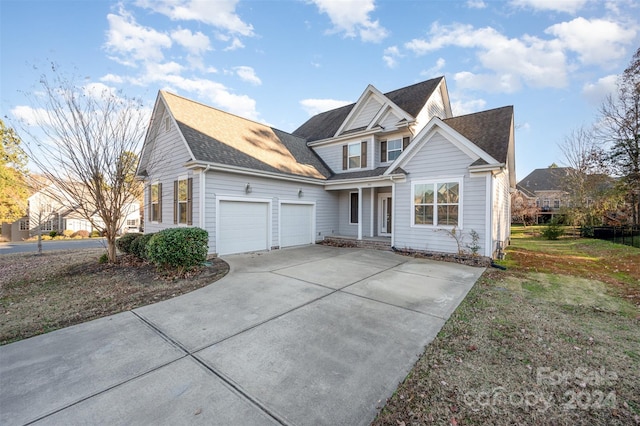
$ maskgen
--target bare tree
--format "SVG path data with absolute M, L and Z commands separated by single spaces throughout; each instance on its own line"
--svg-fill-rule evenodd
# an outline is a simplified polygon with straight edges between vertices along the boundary
M 29 157 L 43 175 L 59 189 L 64 202 L 75 209 L 97 229 L 102 231 L 106 237 L 108 258 L 111 263 L 116 261 L 116 236 L 125 218 L 123 212 L 128 205 L 140 197 L 142 187 L 134 177 L 138 158 L 137 153 L 146 129 L 147 116 L 140 100 L 128 98 L 102 84 L 77 85 L 73 79 L 64 76 L 53 66 L 53 81 L 44 75 L 40 81 L 42 92 L 29 95 L 32 104 L 33 118 L 28 122 L 23 122 L 22 128 L 27 136 L 23 138 Z
M 621 182 L 624 186 L 631 201 L 632 207 L 633 224 L 638 224 L 640 216 L 640 47 L 634 55 L 630 64 L 619 78 L 617 95 L 608 97 L 600 108 L 601 122 L 600 128 L 602 136 L 611 144 L 610 158 L 617 174 L 621 177 Z
M 619 200 L 612 180 L 609 176 L 609 164 L 607 160 L 607 154 L 599 142 L 593 129 L 582 126 L 572 130 L 559 146 L 568 167 L 562 178 L 563 190 L 568 193 L 570 204 L 564 207 L 565 212 L 575 225 L 586 226 L 598 225 L 607 211 L 614 209 Z

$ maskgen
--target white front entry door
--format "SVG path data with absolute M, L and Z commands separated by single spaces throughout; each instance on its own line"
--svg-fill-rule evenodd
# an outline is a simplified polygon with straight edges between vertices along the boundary
M 379 214 L 378 217 L 379 230 L 379 235 L 391 235 L 392 229 L 392 197 L 390 193 L 383 193 L 378 195 L 379 204 L 378 209 Z

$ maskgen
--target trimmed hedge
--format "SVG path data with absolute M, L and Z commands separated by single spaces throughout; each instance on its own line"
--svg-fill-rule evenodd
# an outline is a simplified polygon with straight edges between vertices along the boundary
M 149 233 L 147 234 L 141 234 L 136 238 L 132 242 L 130 247 L 131 253 L 141 259 L 147 260 L 147 247 L 148 243 L 155 233 Z
M 199 265 L 206 261 L 208 249 L 208 231 L 193 226 L 192 228 L 171 228 L 163 230 L 155 234 L 149 241 L 147 245 L 147 256 L 148 260 L 160 267 L 167 268 L 189 269 Z
M 131 245 L 135 239 L 143 234 L 137 233 L 127 233 L 122 236 L 116 240 L 116 247 L 122 252 L 126 254 L 133 254 L 131 250 Z

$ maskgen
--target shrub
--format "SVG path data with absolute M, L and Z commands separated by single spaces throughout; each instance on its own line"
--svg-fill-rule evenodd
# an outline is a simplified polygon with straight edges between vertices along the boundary
M 73 233 L 72 238 L 88 238 L 90 234 L 89 231 L 85 230 L 80 230 Z
M 127 233 L 116 240 L 116 247 L 123 253 L 128 254 L 132 254 L 131 245 L 134 240 L 143 234 L 137 233 Z
M 100 237 L 100 232 L 96 230 L 93 230 L 90 235 L 91 238 Z
M 141 234 L 131 242 L 131 253 L 141 259 L 147 260 L 147 247 L 148 243 L 155 233 L 150 233 L 146 234 Z
M 161 231 L 152 236 L 147 245 L 147 255 L 149 260 L 158 266 L 164 268 L 176 268 L 182 271 L 192 268 L 199 265 L 206 260 L 208 249 L 208 232 L 200 228 L 192 227 L 194 228 L 170 228 Z
M 104 253 L 99 257 L 98 261 L 100 264 L 104 264 L 108 263 L 109 259 L 108 255 L 107 253 Z
M 547 226 L 542 232 L 542 236 L 548 240 L 557 240 L 560 236 L 564 234 L 564 229 L 555 218 L 554 218 Z
M 68 230 L 68 229 L 63 231 L 63 235 L 68 238 L 72 237 L 75 232 L 72 230 Z
M 58 235 L 58 232 L 55 230 L 49 232 L 49 237 L 53 239 L 54 238 Z

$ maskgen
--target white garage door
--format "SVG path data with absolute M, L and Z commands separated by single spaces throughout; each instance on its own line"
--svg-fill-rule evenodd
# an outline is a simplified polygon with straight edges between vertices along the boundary
M 269 215 L 268 203 L 262 202 L 228 201 L 220 201 L 219 205 L 218 252 L 219 255 L 265 250 L 269 249 L 268 244 L 268 237 Z
M 314 219 L 313 215 L 314 209 L 314 205 L 304 204 L 285 204 L 281 204 L 280 221 L 281 228 L 280 235 L 280 246 L 285 247 L 309 244 L 314 243 L 313 227 Z

